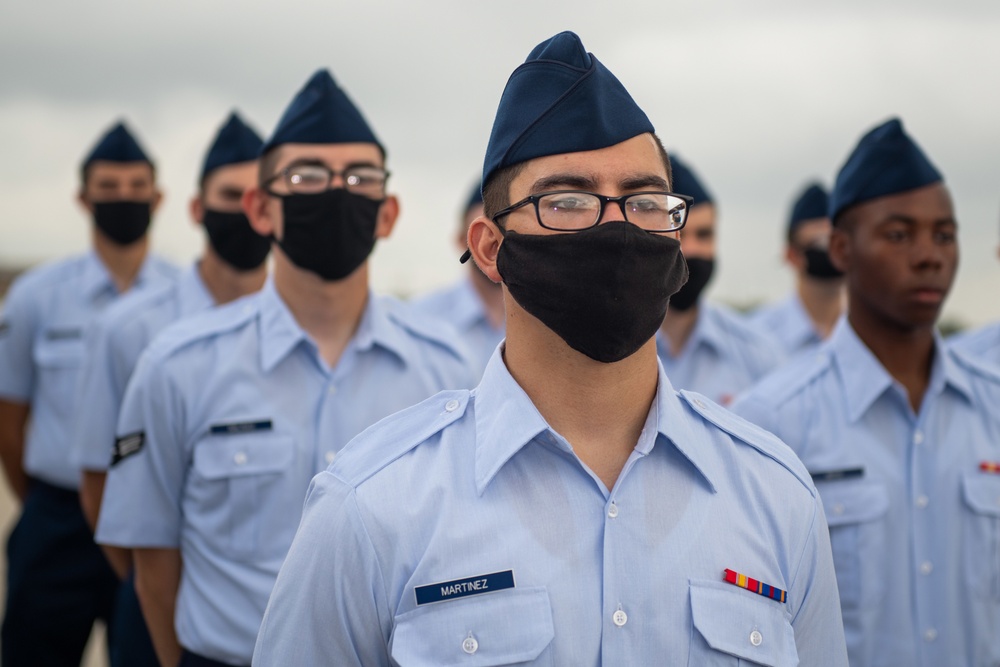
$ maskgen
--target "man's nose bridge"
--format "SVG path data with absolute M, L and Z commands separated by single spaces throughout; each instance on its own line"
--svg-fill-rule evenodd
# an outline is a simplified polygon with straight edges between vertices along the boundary
M 598 225 L 611 220 L 625 220 L 624 199 L 617 200 L 601 197 L 601 213 L 599 217 Z M 613 216 L 621 216 L 620 218 L 616 217 L 607 218 L 609 207 Z
M 935 230 L 930 229 L 928 230 L 921 230 L 916 234 L 915 241 L 912 247 L 911 257 L 914 264 L 939 263 L 943 262 L 943 257 L 944 249 L 934 240 Z

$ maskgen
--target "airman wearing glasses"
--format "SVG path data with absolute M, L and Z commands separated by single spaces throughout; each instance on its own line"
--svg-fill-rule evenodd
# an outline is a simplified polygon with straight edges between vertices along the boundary
M 259 184 L 244 193 L 243 205 L 254 230 L 275 240 L 273 276 L 259 293 L 184 322 L 163 333 L 144 353 L 126 389 L 97 537 L 100 543 L 133 549 L 137 591 L 162 665 L 248 665 L 269 592 L 292 539 L 310 479 L 331 463 L 346 442 L 378 420 L 443 390 L 472 386 L 474 379 L 465 357 L 439 322 L 420 319 L 400 302 L 375 297 L 369 292 L 367 259 L 377 239 L 388 237 L 398 214 L 397 199 L 388 192 L 383 148 L 362 116 L 326 71 L 319 71 L 293 101 L 262 150 Z
M 349 444 L 331 467 L 314 479 L 299 529 L 272 594 L 255 650 L 254 665 L 572 665 L 847 664 L 826 522 L 809 476 L 785 445 L 697 394 L 674 391 L 658 363 L 654 338 L 672 296 L 687 277 L 676 234 L 685 226 L 689 199 L 672 192 L 669 161 L 649 121 L 617 79 L 569 32 L 541 43 L 511 77 L 500 103 L 484 165 L 484 215 L 473 221 L 468 236 L 470 254 L 486 275 L 503 286 L 507 333 L 475 391 L 446 391 L 371 428 Z

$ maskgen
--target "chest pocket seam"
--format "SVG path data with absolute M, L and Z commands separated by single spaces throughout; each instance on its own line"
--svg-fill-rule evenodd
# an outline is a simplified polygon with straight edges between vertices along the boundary
M 390 645 L 392 658 L 400 665 L 433 666 L 466 665 L 470 667 L 496 667 L 523 663 L 538 659 L 554 639 L 554 625 L 548 592 L 543 586 L 502 591 L 420 606 L 396 617 Z M 469 654 L 463 650 L 463 644 L 470 632 L 478 645 L 474 653 Z M 553 664 L 542 660 L 541 665 Z
M 713 650 L 768 667 L 794 667 L 799 664 L 793 630 L 784 605 L 723 582 L 690 580 L 689 585 L 693 627 Z M 689 665 L 705 665 L 703 658 L 696 655 L 698 650 L 692 642 L 692 652 L 689 658 Z M 752 645 L 751 634 L 759 632 L 760 642 L 758 646 Z
M 262 474 L 279 473 L 286 469 L 294 456 L 292 436 L 278 434 L 256 435 L 251 434 L 236 436 L 209 436 L 196 446 L 194 452 L 194 468 L 203 479 L 214 480 Z
M 56 369 L 80 366 L 84 352 L 83 338 L 78 338 L 58 340 L 49 340 L 42 338 L 33 346 L 32 355 L 33 359 L 39 367 Z

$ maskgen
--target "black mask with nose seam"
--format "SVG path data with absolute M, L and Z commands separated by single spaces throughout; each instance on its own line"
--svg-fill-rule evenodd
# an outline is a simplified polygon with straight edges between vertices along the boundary
M 514 300 L 577 351 L 599 362 L 612 363 L 630 356 L 653 337 L 663 320 L 669 299 L 687 279 L 687 269 L 680 252 L 680 242 L 671 237 L 648 232 L 629 222 L 613 220 L 579 232 L 542 235 L 506 231 L 497 255 L 497 269 Z

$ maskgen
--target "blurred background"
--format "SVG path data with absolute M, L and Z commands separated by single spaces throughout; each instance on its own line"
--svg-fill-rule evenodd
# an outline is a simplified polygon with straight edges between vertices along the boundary
M 687 159 L 717 198 L 720 214 L 718 273 L 709 296 L 743 307 L 782 296 L 793 283 L 781 260 L 784 225 L 793 196 L 811 178 L 828 184 L 862 132 L 892 115 L 899 115 L 944 174 L 956 201 L 963 257 L 958 281 L 946 308 L 946 318 L 968 326 L 1000 318 L 998 247 L 1000 236 L 1000 84 L 1000 4 L 992 0 L 863 0 L 817 3 L 788 0 L 672 2 L 522 1 L 487 3 L 452 0 L 393 2 L 180 0 L 170 3 L 48 0 L 34 3 L 2 3 L 0 14 L 0 269 L 14 270 L 87 247 L 87 221 L 75 204 L 79 162 L 99 134 L 123 117 L 156 161 L 166 200 L 154 222 L 154 249 L 180 263 L 193 259 L 201 240 L 186 211 L 204 151 L 215 130 L 234 106 L 266 136 L 295 92 L 318 67 L 328 67 L 364 112 L 389 151 L 390 184 L 404 207 L 393 237 L 378 246 L 372 265 L 376 289 L 406 296 L 446 283 L 461 270 L 451 239 L 461 203 L 479 173 L 496 105 L 508 76 L 538 41 L 569 28 L 618 76 L 649 115 L 666 145 Z

